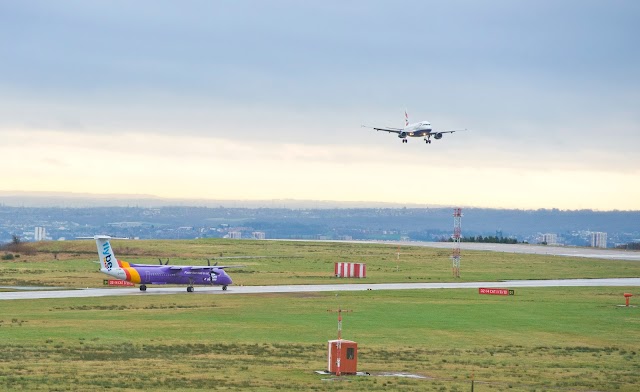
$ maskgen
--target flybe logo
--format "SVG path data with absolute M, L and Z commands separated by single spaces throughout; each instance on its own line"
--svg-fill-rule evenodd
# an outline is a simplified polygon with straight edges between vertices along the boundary
M 112 263 L 111 258 L 110 247 L 109 242 L 105 242 L 103 246 L 103 250 L 102 254 L 105 256 L 103 260 L 104 265 L 107 270 L 110 271 L 113 267 L 113 261 Z

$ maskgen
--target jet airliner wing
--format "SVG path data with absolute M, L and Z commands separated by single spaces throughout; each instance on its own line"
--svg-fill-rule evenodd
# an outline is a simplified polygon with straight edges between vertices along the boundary
M 456 130 L 440 131 L 433 131 L 430 133 L 451 133 L 463 131 L 469 131 L 466 129 L 462 130 Z
M 379 131 L 385 131 L 391 133 L 395 133 L 399 134 L 403 131 L 401 129 L 391 128 L 379 128 L 373 127 L 374 130 Z
M 373 127 L 362 125 L 362 127 L 371 128 L 377 131 L 385 131 L 391 133 L 395 133 L 399 134 L 403 132 L 403 130 L 398 128 L 388 127 L 385 128 Z

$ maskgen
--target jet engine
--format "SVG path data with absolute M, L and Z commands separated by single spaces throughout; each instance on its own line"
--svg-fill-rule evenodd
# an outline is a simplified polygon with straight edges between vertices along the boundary
M 405 139 L 407 137 L 407 133 L 405 132 L 400 132 L 398 135 L 399 138 Z
M 443 136 L 443 134 L 441 133 L 436 133 L 434 136 L 435 139 L 441 139 Z

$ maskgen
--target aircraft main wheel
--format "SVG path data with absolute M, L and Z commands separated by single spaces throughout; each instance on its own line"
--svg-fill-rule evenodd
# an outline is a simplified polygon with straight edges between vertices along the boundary
M 189 292 L 193 292 L 194 290 L 194 288 L 192 287 L 187 287 L 187 291 Z
M 222 288 L 223 291 L 226 291 L 227 289 L 227 285 L 224 285 Z
M 142 285 L 139 287 L 140 291 L 144 291 L 142 292 L 146 291 L 147 288 L 146 285 Z

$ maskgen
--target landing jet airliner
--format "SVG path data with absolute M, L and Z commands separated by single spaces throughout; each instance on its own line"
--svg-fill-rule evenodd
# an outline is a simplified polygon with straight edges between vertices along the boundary
M 217 285 L 222 286 L 222 290 L 227 290 L 227 286 L 233 283 L 231 277 L 225 272 L 225 268 L 232 268 L 241 266 L 183 266 L 160 264 L 161 265 L 135 264 L 116 259 L 110 244 L 112 237 L 104 235 L 97 235 L 93 237 L 80 237 L 95 239 L 101 266 L 100 271 L 106 274 L 118 279 L 140 284 L 139 289 L 146 292 L 147 284 L 186 284 L 188 293 L 194 291 L 193 285 L 205 285 L 210 286 Z
M 404 128 L 397 128 L 387 127 L 383 128 L 379 127 L 371 127 L 362 125 L 362 127 L 371 128 L 377 131 L 385 131 L 391 133 L 395 133 L 402 139 L 402 143 L 408 143 L 407 137 L 424 137 L 425 143 L 430 144 L 432 135 L 436 139 L 441 139 L 445 133 L 452 133 L 464 130 L 438 131 L 433 131 L 430 121 L 423 121 L 411 124 L 409 123 L 407 111 L 405 111 L 405 124 Z

